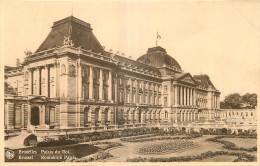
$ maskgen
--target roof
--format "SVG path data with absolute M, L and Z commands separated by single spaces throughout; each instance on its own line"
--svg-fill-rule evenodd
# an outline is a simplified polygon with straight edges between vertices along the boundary
M 132 65 L 133 67 L 137 67 L 138 69 L 142 69 L 144 72 L 145 70 L 152 71 L 154 73 L 159 74 L 157 75 L 161 75 L 159 69 L 153 67 L 139 62 L 125 57 L 117 55 L 114 55 L 114 57 L 119 63 L 123 64 Z
M 64 42 L 64 39 L 70 37 L 70 39 L 74 45 L 74 47 L 80 47 L 83 49 L 87 50 L 91 50 L 96 53 L 101 53 L 105 55 L 105 52 L 103 48 L 93 33 L 89 23 L 87 23 L 72 16 L 60 20 L 53 23 L 52 29 L 50 33 L 37 50 L 36 52 L 44 51 L 45 50 L 54 48 L 58 46 L 62 46 Z
M 215 89 L 217 89 L 215 87 L 210 80 L 209 76 L 207 75 L 194 75 L 193 77 L 198 85 L 204 87 L 205 88 L 209 88 L 207 87 L 212 86 L 214 90 Z
M 163 65 L 167 65 L 181 70 L 181 66 L 179 64 L 174 58 L 167 54 L 166 50 L 163 48 L 159 46 L 151 48 L 150 49 L 149 47 L 147 53 L 138 58 L 137 61 L 142 63 L 156 67 L 162 67 Z

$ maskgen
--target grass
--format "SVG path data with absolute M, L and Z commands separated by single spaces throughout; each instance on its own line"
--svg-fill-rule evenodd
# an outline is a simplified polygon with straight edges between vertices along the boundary
M 257 145 L 257 139 L 247 138 L 223 138 L 220 140 L 228 141 L 233 143 L 238 147 L 247 148 L 251 148 Z

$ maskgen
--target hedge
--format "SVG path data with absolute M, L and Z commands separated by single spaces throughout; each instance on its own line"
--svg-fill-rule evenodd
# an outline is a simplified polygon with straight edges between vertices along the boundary
M 162 158 L 153 158 L 155 157 L 147 158 L 138 157 L 136 158 L 129 158 L 125 161 L 130 162 L 181 162 L 194 161 L 198 161 L 211 157 L 222 155 L 236 156 L 239 158 L 233 161 L 235 162 L 237 161 L 250 162 L 256 161 L 256 157 L 255 156 L 244 153 L 240 153 L 223 151 L 219 151 L 211 152 L 213 151 L 209 151 L 207 152 L 199 154 L 201 155 L 185 156 L 174 157 Z
M 209 141 L 221 143 L 225 146 L 222 147 L 230 150 L 237 150 L 246 151 L 250 152 L 257 151 L 257 147 L 255 146 L 251 148 L 248 148 L 238 147 L 233 143 L 228 141 L 222 140 L 220 139 L 225 138 L 241 138 L 241 137 L 237 136 L 236 137 L 234 136 L 217 136 L 213 138 L 208 138 L 207 141 Z M 242 139 L 243 138 L 244 138 L 243 136 Z

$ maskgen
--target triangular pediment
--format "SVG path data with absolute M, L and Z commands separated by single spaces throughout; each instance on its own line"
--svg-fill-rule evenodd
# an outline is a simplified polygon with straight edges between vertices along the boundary
M 29 101 L 33 103 L 46 102 L 47 100 L 47 98 L 43 96 L 30 96 L 28 97 L 28 101 Z
M 197 85 L 195 81 L 192 76 L 188 73 L 184 75 L 179 78 L 178 77 L 178 81 L 183 82 L 181 83 L 186 83 L 190 84 Z

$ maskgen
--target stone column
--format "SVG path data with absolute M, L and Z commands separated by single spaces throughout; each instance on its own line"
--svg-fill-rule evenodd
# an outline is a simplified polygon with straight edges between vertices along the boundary
M 179 89 L 180 87 L 180 102 L 179 100 L 180 105 L 183 105 L 183 88 L 180 84 Z
M 55 64 L 55 77 L 56 77 L 55 81 L 56 97 L 60 97 L 60 64 L 61 63 L 57 62 Z
M 157 96 L 156 97 L 157 101 L 157 105 L 159 105 L 160 101 L 159 103 L 159 94 L 160 90 L 159 86 L 161 85 L 158 85 L 157 88 Z
M 45 96 L 48 97 L 49 97 L 49 66 L 47 65 L 45 65 Z
M 22 128 L 26 127 L 25 126 L 25 121 L 24 117 L 25 119 L 24 114 L 24 104 L 22 104 L 21 107 L 21 120 Z
M 40 117 L 41 121 L 41 125 L 45 125 L 45 113 L 46 109 L 45 105 L 42 105 L 42 108 Z
M 89 80 L 89 98 L 92 99 L 93 99 L 93 70 L 91 66 L 90 65 L 90 69 Z
M 150 88 L 151 84 L 152 83 L 148 82 L 147 83 L 148 90 L 147 88 L 148 91 L 147 96 L 147 104 L 151 105 L 149 104 L 151 104 L 150 101 L 150 94 L 151 96 L 150 92 Z
M 111 101 L 112 99 L 112 83 L 113 85 L 112 80 L 112 71 L 109 71 L 109 75 L 108 82 L 109 85 L 108 90 L 108 100 Z
M 135 81 L 136 92 L 134 93 L 136 93 L 135 97 L 136 97 L 135 101 L 137 101 L 134 103 L 140 103 L 138 100 L 139 95 L 138 90 L 139 89 L 138 80 Z
M 219 110 L 220 108 L 220 104 L 219 97 L 218 95 L 217 107 Z
M 41 67 L 36 68 L 38 69 L 38 76 L 39 80 L 38 81 L 38 95 L 41 95 Z
M 127 82 L 126 84 L 127 80 L 130 81 L 127 79 L 128 78 L 124 79 L 124 84 L 123 82 L 124 86 L 124 103 L 127 103 Z
M 115 97 L 115 101 L 117 104 L 118 100 L 118 94 L 121 95 L 119 94 L 118 89 L 118 79 L 116 76 L 114 79 L 115 92 L 114 90 Z M 121 97 L 122 96 L 120 96 L 120 97 Z M 115 111 L 116 113 L 116 110 Z
M 178 104 L 178 85 L 175 85 L 174 88 L 174 98 L 175 100 L 174 103 L 176 107 Z
M 197 93 L 195 88 L 194 91 L 194 106 L 197 106 Z
M 103 100 L 104 99 L 103 96 L 103 71 L 104 70 L 100 69 L 100 79 L 99 92 L 99 100 Z M 112 84 L 110 84 L 109 86 L 109 90 L 110 88 Z
M 31 124 L 31 103 L 28 103 L 28 118 L 27 125 L 30 126 Z M 28 127 L 27 126 L 27 128 L 28 128 Z
M 80 62 L 78 62 L 78 73 L 77 77 L 78 85 L 78 96 L 77 97 L 79 101 L 82 99 L 82 66 Z
M 188 88 L 184 87 L 184 104 L 186 107 L 187 103 L 186 101 L 187 97 L 187 89 Z
M 190 88 L 187 88 L 187 105 L 190 105 Z
M 192 92 L 192 88 L 189 89 L 189 95 L 190 93 L 189 98 L 189 105 L 192 106 L 193 104 Z
M 28 77 L 29 75 L 28 82 L 28 95 L 32 95 L 33 93 L 33 70 L 32 69 L 28 69 L 28 74 L 29 72 Z
M 133 101 L 133 82 L 131 78 L 129 79 L 130 83 L 130 88 L 129 99 L 129 103 L 132 103 Z

